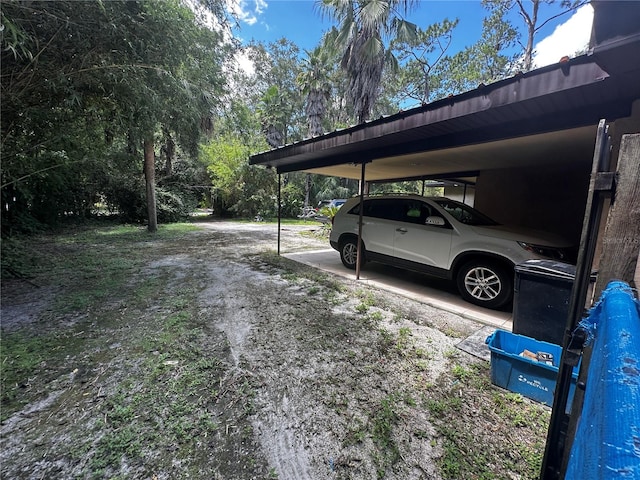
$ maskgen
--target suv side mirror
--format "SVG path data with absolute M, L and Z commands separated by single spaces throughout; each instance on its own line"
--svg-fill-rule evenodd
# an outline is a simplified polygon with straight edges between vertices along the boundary
M 445 221 L 442 217 L 438 216 L 428 216 L 425 221 L 425 225 L 440 226 L 445 226 Z

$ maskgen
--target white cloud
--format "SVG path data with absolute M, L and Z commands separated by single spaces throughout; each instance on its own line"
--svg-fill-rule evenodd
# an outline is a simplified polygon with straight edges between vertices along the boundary
M 579 8 L 565 23 L 558 25 L 553 33 L 536 44 L 533 61 L 536 68 L 556 63 L 564 56 L 574 57 L 575 53 L 584 49 L 588 46 L 593 20 L 593 8 L 589 3 Z
M 255 25 L 268 7 L 268 0 L 226 0 L 227 9 L 239 22 L 251 26 Z M 255 66 L 245 52 L 240 52 L 235 55 L 235 60 L 238 67 L 246 73 L 250 75 L 255 74 Z M 263 27 L 268 31 L 269 25 L 263 23 Z
M 260 15 L 260 14 L 264 13 L 264 12 L 268 6 L 268 3 L 264 0 L 255 0 L 255 10 L 256 14 Z
M 255 72 L 255 66 L 253 62 L 244 51 L 239 53 L 235 57 L 236 61 L 241 70 L 243 70 L 246 74 L 253 75 Z
M 267 0 L 227 0 L 227 7 L 229 10 L 240 22 L 245 23 L 251 26 L 258 22 L 258 17 L 263 14 L 268 5 Z

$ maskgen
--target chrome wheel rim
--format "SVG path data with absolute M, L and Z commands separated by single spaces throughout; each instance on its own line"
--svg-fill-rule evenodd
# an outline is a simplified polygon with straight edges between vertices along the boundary
M 486 301 L 493 300 L 498 297 L 502 289 L 502 284 L 498 275 L 493 271 L 484 267 L 476 267 L 468 271 L 464 279 L 465 288 L 469 294 L 477 300 Z
M 343 257 L 346 263 L 351 265 L 355 265 L 357 258 L 357 246 L 351 243 L 347 243 L 343 248 Z

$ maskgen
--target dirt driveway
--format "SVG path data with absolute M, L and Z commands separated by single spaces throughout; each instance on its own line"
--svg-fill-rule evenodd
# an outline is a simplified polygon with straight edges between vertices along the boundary
M 152 238 L 139 228 L 101 227 L 32 239 L 20 247 L 32 253 L 24 267 L 29 279 L 2 281 L 3 386 L 0 461 L 2 478 L 58 478 L 347 479 L 536 478 L 545 438 L 548 409 L 490 385 L 488 363 L 459 350 L 455 345 L 482 326 L 461 317 L 298 264 L 275 254 L 277 231 L 272 223 L 202 222 L 168 228 Z M 283 249 L 288 252 L 325 247 L 327 242 L 311 227 L 285 226 L 281 232 Z

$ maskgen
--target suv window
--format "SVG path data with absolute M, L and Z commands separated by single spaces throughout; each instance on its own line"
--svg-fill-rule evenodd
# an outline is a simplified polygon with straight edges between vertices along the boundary
M 401 220 L 401 210 L 399 207 L 397 199 L 368 199 L 364 201 L 364 207 L 363 216 L 391 220 Z M 351 209 L 350 214 L 359 215 L 360 211 L 360 203 Z
M 434 201 L 447 212 L 460 222 L 468 225 L 479 226 L 492 226 L 499 224 L 485 215 L 465 204 L 447 199 L 439 199 Z
M 402 201 L 400 206 L 402 214 L 400 220 L 404 222 L 424 225 L 427 217 L 431 215 L 431 208 L 423 202 L 409 199 L 406 199 Z
M 364 210 L 363 215 L 367 217 L 371 217 L 416 224 L 425 225 L 427 217 L 434 215 L 442 217 L 437 211 L 424 202 L 412 199 L 395 198 L 393 199 L 368 199 L 364 201 Z M 349 213 L 359 215 L 360 211 L 358 203 Z

